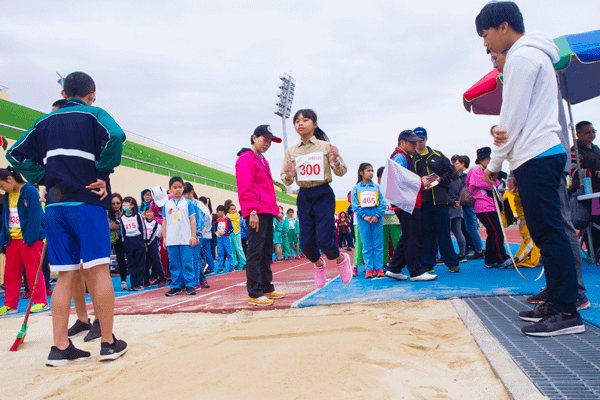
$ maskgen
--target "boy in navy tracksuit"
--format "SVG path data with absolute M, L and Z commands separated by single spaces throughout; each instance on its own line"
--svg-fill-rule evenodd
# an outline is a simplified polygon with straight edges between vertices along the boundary
M 95 83 L 90 76 L 82 72 L 73 72 L 64 79 L 62 95 L 67 101 L 64 107 L 40 118 L 7 152 L 7 160 L 31 183 L 38 183 L 46 186 L 46 211 L 44 219 L 49 259 L 52 271 L 58 272 L 59 276 L 52 299 L 52 313 L 54 340 L 46 365 L 59 366 L 90 357 L 90 353 L 75 348 L 68 338 L 68 321 L 73 288 L 82 274 L 93 301 L 97 317 L 100 321 L 102 340 L 99 360 L 114 360 L 127 351 L 127 344 L 113 335 L 114 293 L 108 266 L 110 259 L 110 231 L 107 215 L 111 197 L 109 176 L 120 163 L 125 133 L 105 110 L 92 106 L 96 92 Z
M 146 222 L 145 220 L 147 241 L 146 242 L 147 249 L 144 286 L 148 286 L 154 284 L 158 284 L 159 287 L 164 287 L 166 283 L 164 270 L 160 256 L 160 243 L 162 236 L 162 226 L 157 221 L 151 208 L 148 208 L 145 213 Z M 152 272 L 150 277 L 150 268 Z
M 217 207 L 218 218 L 216 221 L 216 234 L 218 238 L 217 241 L 219 264 L 217 273 L 223 272 L 224 266 L 224 252 L 227 256 L 228 268 L 228 272 L 234 271 L 234 267 L 232 259 L 232 251 L 231 247 L 230 236 L 233 231 L 233 226 L 230 218 L 225 215 L 225 207 L 221 205 Z

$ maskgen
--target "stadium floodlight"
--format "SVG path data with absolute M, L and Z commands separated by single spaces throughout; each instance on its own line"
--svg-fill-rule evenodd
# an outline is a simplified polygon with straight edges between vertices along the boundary
M 282 118 L 284 153 L 284 155 L 288 148 L 286 126 L 286 119 L 290 117 L 295 87 L 295 81 L 292 76 L 285 73 L 278 78 L 282 81 L 278 86 L 280 90 L 277 94 L 278 99 L 276 103 L 276 108 L 274 108 L 274 113 Z M 291 186 L 287 186 L 288 195 L 292 193 Z

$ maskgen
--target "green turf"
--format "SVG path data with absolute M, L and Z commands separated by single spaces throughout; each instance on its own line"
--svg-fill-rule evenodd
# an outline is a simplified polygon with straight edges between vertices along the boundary
M 132 141 L 127 141 L 123 147 L 123 156 L 128 157 L 134 160 L 122 159 L 121 165 L 162 175 L 171 176 L 182 176 L 184 180 L 224 189 L 236 192 L 236 179 L 234 175 L 211 167 L 193 162 Z M 44 113 L 0 99 L 0 123 L 24 129 L 28 129 L 38 118 L 42 117 Z M 0 127 L 0 135 L 16 141 L 23 133 L 11 129 Z M 276 196 L 279 202 L 295 205 L 296 199 L 276 189 Z M 173 170 L 182 171 L 184 174 L 167 170 L 159 167 L 169 168 Z M 154 164 L 154 166 L 142 164 L 133 160 Z M 206 179 L 209 179 L 217 182 L 212 182 Z

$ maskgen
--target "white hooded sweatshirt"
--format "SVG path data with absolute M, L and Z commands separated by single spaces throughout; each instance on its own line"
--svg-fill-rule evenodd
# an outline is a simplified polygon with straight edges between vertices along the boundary
M 516 41 L 508 52 L 503 72 L 504 76 L 503 99 L 500 115 L 499 128 L 507 131 L 508 139 L 506 143 L 493 147 L 490 164 L 486 168 L 493 172 L 500 171 L 503 160 L 510 162 L 510 170 L 513 171 L 527 161 L 560 144 L 561 125 L 559 123 L 559 108 L 560 100 L 557 79 L 553 64 L 559 60 L 558 48 L 550 38 L 541 34 L 528 34 Z

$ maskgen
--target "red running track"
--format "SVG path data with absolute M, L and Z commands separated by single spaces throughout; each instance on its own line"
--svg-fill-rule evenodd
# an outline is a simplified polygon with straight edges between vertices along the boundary
M 230 313 L 238 310 L 275 309 L 288 309 L 294 303 L 317 289 L 314 283 L 313 264 L 304 259 L 276 263 L 272 265 L 273 275 L 273 283 L 276 290 L 286 293 L 284 298 L 275 300 L 275 304 L 267 307 L 249 306 L 248 299 L 245 271 L 239 271 L 207 277 L 211 288 L 198 290 L 196 295 L 181 295 L 166 297 L 165 293 L 169 290 L 168 286 L 163 288 L 138 292 L 115 299 L 115 315 L 140 314 L 164 314 L 188 312 L 201 312 Z M 327 260 L 327 280 L 333 279 L 339 275 L 335 262 Z M 93 306 L 88 304 L 88 311 L 93 312 Z

